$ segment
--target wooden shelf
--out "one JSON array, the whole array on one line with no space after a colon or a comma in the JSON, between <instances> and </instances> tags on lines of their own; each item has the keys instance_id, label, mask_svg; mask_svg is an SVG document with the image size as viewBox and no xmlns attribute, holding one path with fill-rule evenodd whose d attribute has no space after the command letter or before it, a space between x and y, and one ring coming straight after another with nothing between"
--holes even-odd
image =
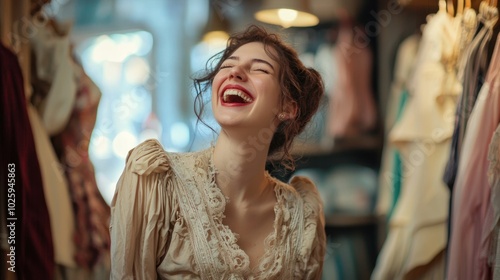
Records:
<instances>
[{"instance_id":1,"label":"wooden shelf","mask_svg":"<svg viewBox=\"0 0 500 280\"><path fill-rule=\"evenodd\" d=\"M382 141L380 137L368 136L362 138L338 141L333 147L328 149L318 146L307 144L296 143L292 152L295 159L295 170L308 169L330 170L336 166L354 165L358 165L369 167L378 170L380 165L380 159L382 148ZM294 171L286 170L280 165L279 159L271 159L266 167L269 172L275 177L287 183Z\"/></svg>"},{"instance_id":2,"label":"wooden shelf","mask_svg":"<svg viewBox=\"0 0 500 280\"><path fill-rule=\"evenodd\" d=\"M292 149L292 154L299 156L309 156L325 154L330 154L335 153L340 151L355 150L353 149L362 150L370 150L381 149L383 145L383 141L381 136L377 135L369 135L350 139L342 139L332 140L331 143L317 144L313 144L305 142L298 141L293 144Z\"/></svg>"},{"instance_id":3,"label":"wooden shelf","mask_svg":"<svg viewBox=\"0 0 500 280\"><path fill-rule=\"evenodd\" d=\"M352 227L372 225L376 225L379 223L379 219L374 215L361 215L339 214L329 215L325 216L325 223L326 227Z\"/></svg>"}]
</instances>

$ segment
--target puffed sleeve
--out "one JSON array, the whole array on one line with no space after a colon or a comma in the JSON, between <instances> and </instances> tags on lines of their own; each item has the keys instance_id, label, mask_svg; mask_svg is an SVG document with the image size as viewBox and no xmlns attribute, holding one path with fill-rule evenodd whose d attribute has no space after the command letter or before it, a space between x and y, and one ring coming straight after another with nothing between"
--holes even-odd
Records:
<instances>
[{"instance_id":1,"label":"puffed sleeve","mask_svg":"<svg viewBox=\"0 0 500 280\"><path fill-rule=\"evenodd\" d=\"M304 233L302 246L300 249L300 256L299 265L297 266L300 279L321 279L326 247L326 241L325 222L323 208L323 203L320 197L320 195L313 182L308 178L300 176L294 176L290 182L290 183L298 192L302 198L304 203Z\"/></svg>"},{"instance_id":2,"label":"puffed sleeve","mask_svg":"<svg viewBox=\"0 0 500 280\"><path fill-rule=\"evenodd\" d=\"M147 140L129 152L126 161L126 166L117 184L115 193L111 205L111 223L110 227L111 239L111 279L157 279L156 268L165 254L168 241L170 219L172 215L172 188L169 180L171 173L166 152L156 140Z\"/></svg>"}]
</instances>

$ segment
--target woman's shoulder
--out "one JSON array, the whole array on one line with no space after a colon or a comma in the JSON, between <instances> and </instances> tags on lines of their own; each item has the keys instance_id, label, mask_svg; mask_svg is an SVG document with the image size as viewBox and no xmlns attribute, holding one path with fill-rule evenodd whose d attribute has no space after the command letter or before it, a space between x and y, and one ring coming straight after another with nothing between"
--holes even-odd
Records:
<instances>
[{"instance_id":1,"label":"woman's shoulder","mask_svg":"<svg viewBox=\"0 0 500 280\"><path fill-rule=\"evenodd\" d=\"M283 183L283 192L286 199L285 208L289 212L283 216L289 216L291 230L297 233L300 260L301 265L297 266L297 275L302 275L306 272L316 271L317 269L321 270L320 264L323 259L326 242L326 238L324 228L325 224L324 219L323 204L319 193L313 181L307 177L303 176L294 176L287 184ZM313 279L310 277L304 277L308 279ZM296 221L294 225L292 221Z\"/></svg>"},{"instance_id":2,"label":"woman's shoulder","mask_svg":"<svg viewBox=\"0 0 500 280\"><path fill-rule=\"evenodd\" d=\"M126 160L126 169L130 171L139 175L148 175L152 173L162 173L170 171L170 161L167 153L157 139L149 139L141 143L128 152Z\"/></svg>"},{"instance_id":3,"label":"woman's shoulder","mask_svg":"<svg viewBox=\"0 0 500 280\"><path fill-rule=\"evenodd\" d=\"M284 191L287 198L292 204L296 204L296 200L302 200L304 207L304 211L305 217L316 219L319 215L323 214L323 203L319 193L315 185L312 180L307 177L303 176L293 176L287 184L283 183L284 187Z\"/></svg>"},{"instance_id":4,"label":"woman's shoulder","mask_svg":"<svg viewBox=\"0 0 500 280\"><path fill-rule=\"evenodd\" d=\"M313 181L309 178L305 176L293 176L288 183L300 196L301 198L310 202L310 200L320 200L317 202L321 202L320 195L318 190Z\"/></svg>"},{"instance_id":5,"label":"woman's shoulder","mask_svg":"<svg viewBox=\"0 0 500 280\"><path fill-rule=\"evenodd\" d=\"M194 168L194 162L199 161L203 161L202 158L208 157L208 149L192 152L167 152L157 139L149 139L139 144L129 152L126 161L127 169L139 175L148 175L152 173L170 173L177 169L180 170Z\"/></svg>"}]
</instances>

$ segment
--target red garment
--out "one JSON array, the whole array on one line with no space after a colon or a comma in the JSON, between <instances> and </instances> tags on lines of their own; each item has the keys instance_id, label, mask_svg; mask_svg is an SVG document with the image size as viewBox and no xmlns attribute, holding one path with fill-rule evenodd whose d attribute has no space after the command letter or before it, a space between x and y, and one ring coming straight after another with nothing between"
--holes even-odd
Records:
<instances>
[{"instance_id":1,"label":"red garment","mask_svg":"<svg viewBox=\"0 0 500 280\"><path fill-rule=\"evenodd\" d=\"M75 214L75 220L76 228L74 237L76 248L75 260L80 267L91 269L105 257L109 256L110 242L109 229L110 209L98 189L93 166L88 154L91 135L94 128L101 93L98 88L84 72L80 65L75 65L75 70L79 74L78 87L75 104L67 125L61 133L52 138L55 149L59 156L67 178Z\"/></svg>"},{"instance_id":2,"label":"red garment","mask_svg":"<svg viewBox=\"0 0 500 280\"><path fill-rule=\"evenodd\" d=\"M27 111L26 104L23 77L17 58L13 53L2 45L0 45L0 84L2 116L2 135L0 145L3 151L1 159L0 172L0 177L2 181L2 191L7 191L8 164L15 164L15 217L18 219L14 221L8 220L6 224L15 223L15 244L9 244L15 247L15 258L16 264L15 268L17 279L53 279L55 266L52 237L48 210L46 205L39 164ZM1 201L4 208L7 201ZM11 267L8 263L3 266Z\"/></svg>"}]
</instances>

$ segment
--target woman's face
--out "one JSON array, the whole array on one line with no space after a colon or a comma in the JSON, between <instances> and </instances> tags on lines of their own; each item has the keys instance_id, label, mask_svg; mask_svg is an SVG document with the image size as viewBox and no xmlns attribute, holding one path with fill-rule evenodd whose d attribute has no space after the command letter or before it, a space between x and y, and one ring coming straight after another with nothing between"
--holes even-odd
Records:
<instances>
[{"instance_id":1,"label":"woman's face","mask_svg":"<svg viewBox=\"0 0 500 280\"><path fill-rule=\"evenodd\" d=\"M242 127L246 129L273 128L277 125L277 120L276 116L280 113L280 98L281 90L279 85L278 74L280 70L278 63L271 58L266 52L262 43L258 42L252 42L244 45L235 50L233 54L224 61L214 79L212 85L212 107L215 118L222 128L238 127Z\"/></svg>"}]
</instances>

